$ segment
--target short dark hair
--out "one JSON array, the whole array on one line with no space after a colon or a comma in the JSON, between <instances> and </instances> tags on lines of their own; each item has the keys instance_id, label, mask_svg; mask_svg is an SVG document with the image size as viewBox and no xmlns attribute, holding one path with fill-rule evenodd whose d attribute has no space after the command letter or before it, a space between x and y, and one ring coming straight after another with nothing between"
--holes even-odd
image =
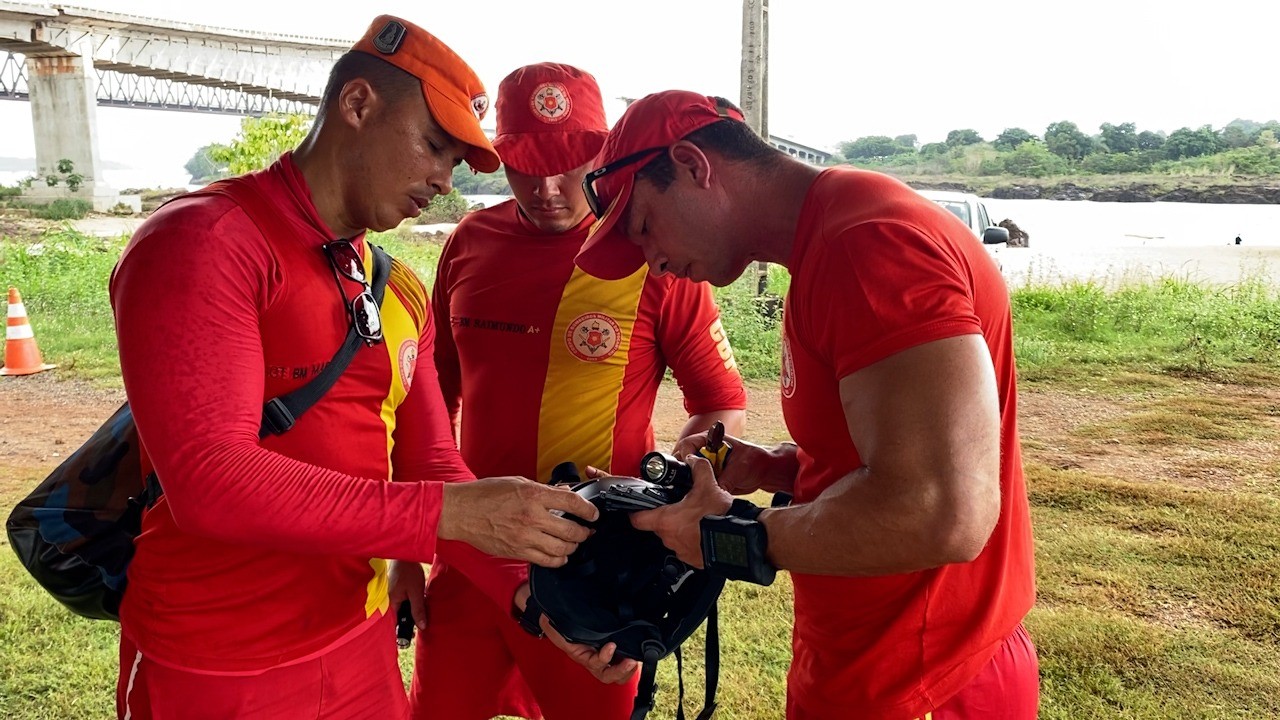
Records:
<instances>
[{"instance_id":1,"label":"short dark hair","mask_svg":"<svg viewBox=\"0 0 1280 720\"><path fill-rule=\"evenodd\" d=\"M688 134L684 138L703 150L713 151L731 161L744 162L767 166L784 159L783 153L767 143L744 122L725 118ZM674 180L675 170L670 155L664 151L637 172L636 178L650 181L660 192L664 192Z\"/></svg>"},{"instance_id":2,"label":"short dark hair","mask_svg":"<svg viewBox=\"0 0 1280 720\"><path fill-rule=\"evenodd\" d=\"M375 56L359 51L350 51L341 56L335 63L329 75L320 103L321 115L336 100L343 87L353 79L360 78L366 79L378 94L393 104L410 97L416 92L421 93L421 85L419 80L411 74Z\"/></svg>"}]
</instances>

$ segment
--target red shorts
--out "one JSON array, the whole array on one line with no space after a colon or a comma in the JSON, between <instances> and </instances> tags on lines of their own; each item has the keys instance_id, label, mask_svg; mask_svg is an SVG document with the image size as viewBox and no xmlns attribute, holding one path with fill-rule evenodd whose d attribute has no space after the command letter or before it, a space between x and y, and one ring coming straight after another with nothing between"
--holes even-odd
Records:
<instances>
[{"instance_id":1,"label":"red shorts","mask_svg":"<svg viewBox=\"0 0 1280 720\"><path fill-rule=\"evenodd\" d=\"M127 637L122 636L120 646L120 672L117 689L117 713L120 720L224 720L228 718L274 720L382 720L408 717L408 707L394 641L394 615L388 613L382 620L319 657L250 675L213 675L175 668L147 659Z\"/></svg>"},{"instance_id":2,"label":"red shorts","mask_svg":"<svg viewBox=\"0 0 1280 720\"><path fill-rule=\"evenodd\" d=\"M454 568L440 568L429 585L427 630L417 637L410 700L413 720L488 720L497 715L552 720L625 720L630 717L639 676L624 685L605 685L547 640L532 637Z\"/></svg>"},{"instance_id":3,"label":"red shorts","mask_svg":"<svg viewBox=\"0 0 1280 720\"><path fill-rule=\"evenodd\" d=\"M1002 643L992 658L970 682L935 710L916 720L1034 720L1038 713L1039 687L1039 671L1035 648L1021 623ZM788 695L787 720L830 720L803 710Z\"/></svg>"},{"instance_id":4,"label":"red shorts","mask_svg":"<svg viewBox=\"0 0 1280 720\"><path fill-rule=\"evenodd\" d=\"M1000 646L991 660L975 678L928 716L927 720L1034 720L1038 713L1039 687L1039 670L1035 647L1023 626L1019 624Z\"/></svg>"}]
</instances>

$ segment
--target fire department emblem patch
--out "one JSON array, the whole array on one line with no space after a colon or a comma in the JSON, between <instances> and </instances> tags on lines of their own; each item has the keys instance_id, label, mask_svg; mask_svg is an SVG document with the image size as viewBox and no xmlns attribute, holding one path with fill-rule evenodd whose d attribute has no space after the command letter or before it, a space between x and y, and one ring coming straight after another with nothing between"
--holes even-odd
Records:
<instances>
[{"instance_id":1,"label":"fire department emblem patch","mask_svg":"<svg viewBox=\"0 0 1280 720\"><path fill-rule=\"evenodd\" d=\"M784 330L781 340L781 371L780 375L781 393L784 398L792 398L796 389L796 383L794 363L788 337Z\"/></svg>"},{"instance_id":2,"label":"fire department emblem patch","mask_svg":"<svg viewBox=\"0 0 1280 720\"><path fill-rule=\"evenodd\" d=\"M410 338L405 340L401 345L398 352L398 362L402 383L406 393L410 390L412 383L418 355L417 339Z\"/></svg>"},{"instance_id":3,"label":"fire department emblem patch","mask_svg":"<svg viewBox=\"0 0 1280 720\"><path fill-rule=\"evenodd\" d=\"M489 108L490 101L488 95L484 93L480 93L471 98L471 106L474 114L478 119L483 120Z\"/></svg>"},{"instance_id":4,"label":"fire department emblem patch","mask_svg":"<svg viewBox=\"0 0 1280 720\"><path fill-rule=\"evenodd\" d=\"M563 121L568 118L572 110L572 102L566 88L558 83L544 83L535 90L531 97L531 106L535 116L544 122L555 124Z\"/></svg>"},{"instance_id":5,"label":"fire department emblem patch","mask_svg":"<svg viewBox=\"0 0 1280 720\"><path fill-rule=\"evenodd\" d=\"M594 312L581 315L569 323L565 338L569 351L580 360L587 362L600 362L614 355L621 339L619 326L614 319L602 313Z\"/></svg>"}]
</instances>

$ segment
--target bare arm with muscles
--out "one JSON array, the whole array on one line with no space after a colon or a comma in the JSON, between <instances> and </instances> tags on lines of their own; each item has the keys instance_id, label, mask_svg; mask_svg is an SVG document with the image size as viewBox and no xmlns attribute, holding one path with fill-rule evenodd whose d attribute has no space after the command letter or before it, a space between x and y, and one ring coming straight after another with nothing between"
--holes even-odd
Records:
<instances>
[{"instance_id":1,"label":"bare arm with muscles","mask_svg":"<svg viewBox=\"0 0 1280 720\"><path fill-rule=\"evenodd\" d=\"M966 335L932 342L900 352L840 380L840 390L847 426L865 464L833 485L808 505L766 510L762 516L770 538L770 558L777 566L798 572L843 575L881 575L915 571L973 559L983 549L999 515L1000 413L994 372L987 347L981 335Z\"/></svg>"},{"instance_id":2,"label":"bare arm with muscles","mask_svg":"<svg viewBox=\"0 0 1280 720\"><path fill-rule=\"evenodd\" d=\"M904 573L973 559L985 545L999 514L999 403L990 356L981 335L966 335L926 343L886 358L840 380L840 392L849 433L865 463L804 505L765 510L760 517L768 532L770 561L777 567L803 573L852 576ZM633 515L635 527L653 530L688 563L701 565L698 521L705 515L725 512L727 496L706 487L705 480L683 503ZM746 455L760 458L743 466L769 467L772 462L785 466L785 459L768 460L754 451ZM728 476L741 457L733 458L723 475ZM758 482L744 470L743 484Z\"/></svg>"}]
</instances>

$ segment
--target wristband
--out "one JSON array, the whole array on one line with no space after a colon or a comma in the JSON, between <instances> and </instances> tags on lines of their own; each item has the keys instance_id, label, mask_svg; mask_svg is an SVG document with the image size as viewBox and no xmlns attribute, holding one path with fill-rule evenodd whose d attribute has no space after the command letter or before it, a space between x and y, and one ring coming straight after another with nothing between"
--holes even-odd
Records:
<instances>
[{"instance_id":1,"label":"wristband","mask_svg":"<svg viewBox=\"0 0 1280 720\"><path fill-rule=\"evenodd\" d=\"M541 638L545 635L540 624L540 619L544 614L541 608L531 594L526 603L524 611L520 612L517 608L513 608L513 614L516 620L524 631L536 638Z\"/></svg>"},{"instance_id":2,"label":"wristband","mask_svg":"<svg viewBox=\"0 0 1280 720\"><path fill-rule=\"evenodd\" d=\"M756 521L764 509L747 500L740 498L734 498L726 515L740 518L752 521Z\"/></svg>"},{"instance_id":3,"label":"wristband","mask_svg":"<svg viewBox=\"0 0 1280 720\"><path fill-rule=\"evenodd\" d=\"M705 567L731 580L742 580L765 586L772 584L776 576L777 569L767 561L767 535L764 523L733 516L705 516L700 521L701 545Z\"/></svg>"}]
</instances>

